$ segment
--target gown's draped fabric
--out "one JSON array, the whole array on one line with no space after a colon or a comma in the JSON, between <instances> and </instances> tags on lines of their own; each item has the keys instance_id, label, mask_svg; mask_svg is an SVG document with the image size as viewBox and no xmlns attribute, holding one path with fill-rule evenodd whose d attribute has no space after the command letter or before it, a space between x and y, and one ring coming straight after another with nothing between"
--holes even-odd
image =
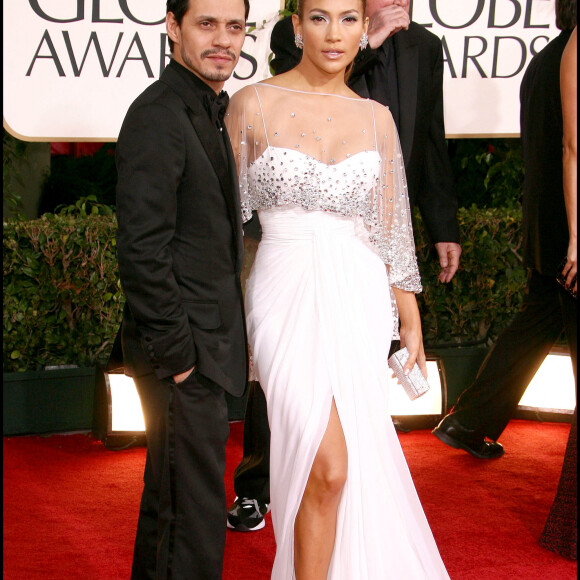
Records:
<instances>
[{"instance_id":1,"label":"gown's draped fabric","mask_svg":"<svg viewBox=\"0 0 580 580\"><path fill-rule=\"evenodd\" d=\"M327 428L332 402L336 403L348 450L347 482L340 498L335 546L328 578L333 580L424 579L448 578L413 484L389 413L388 388L399 388L388 371L387 359L397 315L392 306L391 285L413 293L421 290L414 249L403 162L393 121L387 109L370 100L301 92L263 83L242 89L232 98L226 121L239 166L242 206L246 221L258 209L263 235L246 288L247 326L255 373L266 395L271 436L270 484L272 516L277 546L272 579L293 580L294 523L318 447Z\"/></svg>"}]
</instances>

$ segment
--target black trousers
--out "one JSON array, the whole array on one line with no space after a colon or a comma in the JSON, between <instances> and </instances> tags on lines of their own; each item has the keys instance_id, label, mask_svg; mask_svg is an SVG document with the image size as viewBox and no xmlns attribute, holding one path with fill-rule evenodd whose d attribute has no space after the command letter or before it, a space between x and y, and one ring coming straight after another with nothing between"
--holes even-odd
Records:
<instances>
[{"instance_id":1,"label":"black trousers","mask_svg":"<svg viewBox=\"0 0 580 580\"><path fill-rule=\"evenodd\" d=\"M246 497L259 500L266 503L270 503L269 474L270 446L270 431L268 422L266 401L264 393L259 383L252 381L249 385L244 422L243 445L243 458L234 473L234 491L239 498Z\"/></svg>"},{"instance_id":2,"label":"black trousers","mask_svg":"<svg viewBox=\"0 0 580 580\"><path fill-rule=\"evenodd\" d=\"M532 271L529 277L527 293L520 310L511 323L500 335L480 368L473 384L464 391L451 411L465 427L476 430L492 440L497 440L513 415L529 383L559 337L565 333L571 356L574 374L577 383L577 303L554 279Z\"/></svg>"},{"instance_id":3,"label":"black trousers","mask_svg":"<svg viewBox=\"0 0 580 580\"><path fill-rule=\"evenodd\" d=\"M225 448L229 434L227 406L224 391L208 379L194 371L186 381L176 386L169 381L160 381L153 373L135 379L145 419L147 440L147 453L144 477L144 485L135 544L131 579L136 580L180 580L190 578L209 580L220 580L222 576L226 529L226 502L224 481L225 465Z\"/></svg>"}]
</instances>

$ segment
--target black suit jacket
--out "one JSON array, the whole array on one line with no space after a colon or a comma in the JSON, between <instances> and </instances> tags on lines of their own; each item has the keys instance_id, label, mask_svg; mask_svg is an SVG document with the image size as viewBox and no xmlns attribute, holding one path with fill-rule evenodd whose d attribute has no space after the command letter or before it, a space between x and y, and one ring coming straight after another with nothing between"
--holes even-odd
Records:
<instances>
[{"instance_id":1,"label":"black suit jacket","mask_svg":"<svg viewBox=\"0 0 580 580\"><path fill-rule=\"evenodd\" d=\"M122 126L116 149L118 175L117 196L118 235L117 242L120 278L127 300L122 323L122 341L125 371L134 376L155 372L159 379L172 380L172 376L186 371L195 364L198 371L234 395L240 395L245 388L247 375L247 352L240 275L243 262L243 238L235 163L229 140L225 138L225 157L221 134L210 120L201 100L209 88L183 66L172 60L157 82L148 87L131 105Z\"/></svg>"},{"instance_id":2,"label":"black suit jacket","mask_svg":"<svg viewBox=\"0 0 580 580\"><path fill-rule=\"evenodd\" d=\"M419 207L428 232L433 242L459 242L459 231L456 216L458 205L453 183L453 176L445 138L443 107L443 53L440 39L420 25L411 22L409 29L400 31L393 36L398 81L399 121L398 129L405 165L411 204ZM289 16L277 23L272 32L271 48L275 55L271 64L276 74L288 71L301 60L301 51L295 47L292 22ZM351 88L363 98L377 98L369 92L366 77L377 61L376 51L367 49L357 54L348 82Z\"/></svg>"},{"instance_id":3,"label":"black suit jacket","mask_svg":"<svg viewBox=\"0 0 580 580\"><path fill-rule=\"evenodd\" d=\"M563 124L560 85L560 65L563 51L572 32L564 30L531 60L522 81L520 94L521 104L521 133L525 172L523 201L524 261L526 266L548 276L556 276L559 263L566 257L569 241L569 235L563 189L562 140L563 136Z\"/></svg>"}]
</instances>

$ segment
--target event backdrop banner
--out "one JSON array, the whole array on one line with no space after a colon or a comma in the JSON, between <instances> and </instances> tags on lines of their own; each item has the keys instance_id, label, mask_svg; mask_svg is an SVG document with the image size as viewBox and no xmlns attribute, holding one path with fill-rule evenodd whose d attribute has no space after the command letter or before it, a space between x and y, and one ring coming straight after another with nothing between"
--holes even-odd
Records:
<instances>
[{"instance_id":1,"label":"event backdrop banner","mask_svg":"<svg viewBox=\"0 0 580 580\"><path fill-rule=\"evenodd\" d=\"M412 20L425 26L442 40L444 56L444 97L446 132L449 137L506 136L518 136L520 128L519 114L520 110L519 91L522 77L532 57L545 47L547 43L560 33L555 24L555 0L413 0Z\"/></svg>"},{"instance_id":2,"label":"event backdrop banner","mask_svg":"<svg viewBox=\"0 0 580 580\"><path fill-rule=\"evenodd\" d=\"M165 25L166 0L12 0L3 4L4 26L4 105L3 112L5 128L20 139L43 141L107 141L116 140L126 112L133 100L149 85L159 77L170 58ZM278 0L251 0L251 9L243 52L233 76L225 87L231 95L249 82L256 82L269 77L269 38L283 4Z\"/></svg>"},{"instance_id":3,"label":"event backdrop banner","mask_svg":"<svg viewBox=\"0 0 580 580\"><path fill-rule=\"evenodd\" d=\"M165 0L18 0L3 3L4 27L4 127L18 138L34 141L111 141L116 139L126 111L136 96L157 79L170 58L164 21ZM555 0L413 0L411 7L412 19L425 26L442 39L444 55L445 120L448 136L514 136L519 134L519 87L523 73L532 57L559 33L555 25ZM243 53L234 75L225 87L231 95L243 86L269 77L270 35L283 3L278 0L251 0L251 10Z\"/></svg>"}]
</instances>

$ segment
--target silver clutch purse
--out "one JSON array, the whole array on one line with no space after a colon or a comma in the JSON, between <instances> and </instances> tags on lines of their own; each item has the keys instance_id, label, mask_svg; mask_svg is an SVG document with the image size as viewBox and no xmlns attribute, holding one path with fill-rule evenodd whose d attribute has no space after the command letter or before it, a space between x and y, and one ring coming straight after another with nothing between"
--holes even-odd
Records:
<instances>
[{"instance_id":1,"label":"silver clutch purse","mask_svg":"<svg viewBox=\"0 0 580 580\"><path fill-rule=\"evenodd\" d=\"M414 400L426 393L431 388L416 362L409 375L404 375L404 366L409 356L406 346L392 355L388 360L389 366L393 371L398 380L402 385L410 400Z\"/></svg>"}]
</instances>

